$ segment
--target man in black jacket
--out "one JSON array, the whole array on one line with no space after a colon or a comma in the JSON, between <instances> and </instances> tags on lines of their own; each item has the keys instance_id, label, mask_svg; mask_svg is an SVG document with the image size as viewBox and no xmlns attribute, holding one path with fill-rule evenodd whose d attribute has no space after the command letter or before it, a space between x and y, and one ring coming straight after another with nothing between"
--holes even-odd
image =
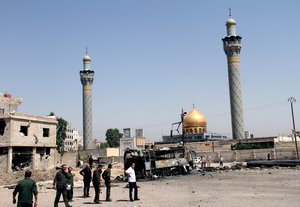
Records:
<instances>
[{"instance_id":1,"label":"man in black jacket","mask_svg":"<svg viewBox=\"0 0 300 207\"><path fill-rule=\"evenodd\" d=\"M70 176L68 172L67 166L64 163L61 167L61 170L58 171L54 179L53 184L53 188L56 189L56 195L54 203L54 207L58 207L58 204L61 194L63 195L63 199L66 207L72 207L68 202L66 184L67 184L67 180L70 179Z\"/></svg>"},{"instance_id":2,"label":"man in black jacket","mask_svg":"<svg viewBox=\"0 0 300 207\"><path fill-rule=\"evenodd\" d=\"M80 171L80 173L83 177L84 187L83 191L84 193L83 197L90 197L89 194L90 183L92 179L92 172L89 164L86 164L86 167Z\"/></svg>"}]
</instances>

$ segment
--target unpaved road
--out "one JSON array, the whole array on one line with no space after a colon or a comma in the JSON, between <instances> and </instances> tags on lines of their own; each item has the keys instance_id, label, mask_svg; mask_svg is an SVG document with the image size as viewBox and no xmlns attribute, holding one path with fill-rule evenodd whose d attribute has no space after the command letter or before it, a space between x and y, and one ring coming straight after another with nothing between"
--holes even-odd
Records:
<instances>
[{"instance_id":1,"label":"unpaved road","mask_svg":"<svg viewBox=\"0 0 300 207\"><path fill-rule=\"evenodd\" d=\"M192 175L176 177L171 177L159 180L143 182L139 182L139 195L142 200L135 202L128 202L128 189L123 187L127 183L115 183L112 189L112 202L108 202L102 201L102 204L92 204L93 197L87 198L82 198L82 188L76 188L74 192L75 198L71 205L75 207L110 206L140 206L144 207L167 206L182 206L221 207L300 207L300 170L294 169L258 169L254 170L248 169L242 169L242 170L207 173L203 175L199 173ZM52 207L55 195L55 190L45 189L40 189L38 206L43 207ZM12 204L12 190L5 188L0 188L0 193L1 197L0 202L0 207L8 207L17 206ZM91 196L94 196L94 189L91 187ZM104 199L104 194L101 192L100 199ZM65 206L61 202L58 206ZM105 187L101 189L105 192Z\"/></svg>"}]
</instances>

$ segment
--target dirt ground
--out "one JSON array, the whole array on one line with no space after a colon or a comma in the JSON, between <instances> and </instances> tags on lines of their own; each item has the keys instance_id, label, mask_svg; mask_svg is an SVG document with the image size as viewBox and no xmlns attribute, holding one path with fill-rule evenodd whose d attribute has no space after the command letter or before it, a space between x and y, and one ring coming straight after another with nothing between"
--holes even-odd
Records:
<instances>
[{"instance_id":1,"label":"dirt ground","mask_svg":"<svg viewBox=\"0 0 300 207\"><path fill-rule=\"evenodd\" d=\"M287 206L292 207L300 207L300 170L297 168L271 169L247 169L243 168L240 170L231 170L201 173L198 172L191 175L170 177L152 181L138 182L140 201L132 202L128 202L128 188L123 188L127 183L113 183L112 192L112 202L106 202L102 200L102 204L93 204L94 189L90 188L92 197L86 198L82 198L82 180L75 181L74 197L74 201L70 204L74 207L107 206L122 206L135 207L140 206L142 207L169 206L224 207L261 207L283 207ZM39 207L52 207L55 195L55 190L51 189L51 181L49 182L43 182L39 183ZM1 187L0 192L1 197L0 202L0 207L8 207L17 206L12 204L12 189ZM99 199L103 200L105 193L104 186ZM65 206L61 202L58 206Z\"/></svg>"}]
</instances>

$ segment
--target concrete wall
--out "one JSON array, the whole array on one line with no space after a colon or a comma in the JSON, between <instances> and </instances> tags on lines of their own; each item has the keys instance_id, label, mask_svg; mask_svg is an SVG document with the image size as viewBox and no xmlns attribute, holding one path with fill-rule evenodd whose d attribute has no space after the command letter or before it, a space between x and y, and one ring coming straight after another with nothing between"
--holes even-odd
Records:
<instances>
[{"instance_id":1,"label":"concrete wall","mask_svg":"<svg viewBox=\"0 0 300 207\"><path fill-rule=\"evenodd\" d=\"M208 155L211 156L211 160L214 162L218 162L219 160L220 155L222 155L224 159L225 162L231 162L235 161L242 162L254 160L265 160L267 159L267 155L270 153L272 159L281 160L292 160L296 159L296 150L294 149L276 149L272 148L270 149L266 149L246 150L226 151L218 152L204 152L196 155L199 156L204 156Z\"/></svg>"},{"instance_id":2,"label":"concrete wall","mask_svg":"<svg viewBox=\"0 0 300 207\"><path fill-rule=\"evenodd\" d=\"M90 149L88 150L79 150L78 153L79 155L79 159L83 161L83 162L87 162L90 155L92 155L96 157L99 157L100 155L100 150L98 149Z\"/></svg>"},{"instance_id":3,"label":"concrete wall","mask_svg":"<svg viewBox=\"0 0 300 207\"><path fill-rule=\"evenodd\" d=\"M216 152L231 151L231 145L230 143L226 144L222 143L222 144L218 141L209 141L205 142L193 142L185 143L185 147L190 150L192 150L196 152L196 154L206 153L211 152ZM154 146L160 148L165 147L170 147L175 145L177 144L157 144Z\"/></svg>"},{"instance_id":4,"label":"concrete wall","mask_svg":"<svg viewBox=\"0 0 300 207\"><path fill-rule=\"evenodd\" d=\"M112 156L116 157L119 156L119 148L107 148L103 149L100 149L100 157L114 157Z\"/></svg>"},{"instance_id":5,"label":"concrete wall","mask_svg":"<svg viewBox=\"0 0 300 207\"><path fill-rule=\"evenodd\" d=\"M6 173L7 171L7 156L8 158L7 154L5 155L0 155L0 172L2 173Z\"/></svg>"},{"instance_id":6,"label":"concrete wall","mask_svg":"<svg viewBox=\"0 0 300 207\"><path fill-rule=\"evenodd\" d=\"M110 163L120 162L123 163L123 157L119 156L114 156L112 157L101 157L100 160L101 162Z\"/></svg>"},{"instance_id":7,"label":"concrete wall","mask_svg":"<svg viewBox=\"0 0 300 207\"><path fill-rule=\"evenodd\" d=\"M61 156L57 151L55 151L54 156L54 162L53 162L55 166L59 166L63 164L65 164L70 167L76 167L78 157L77 159L77 152L67 152L63 154L65 155Z\"/></svg>"},{"instance_id":8,"label":"concrete wall","mask_svg":"<svg viewBox=\"0 0 300 207\"><path fill-rule=\"evenodd\" d=\"M75 152L66 152L68 153L64 153L64 155L62 157L62 163L60 164L66 164L68 166L72 167L76 167L77 157L77 153Z\"/></svg>"},{"instance_id":9,"label":"concrete wall","mask_svg":"<svg viewBox=\"0 0 300 207\"><path fill-rule=\"evenodd\" d=\"M106 148L102 149L98 149L82 150L78 151L80 159L81 160L85 162L86 162L90 155L92 155L94 157L98 158L98 157L102 158L107 157L118 157L119 155L119 148Z\"/></svg>"}]
</instances>

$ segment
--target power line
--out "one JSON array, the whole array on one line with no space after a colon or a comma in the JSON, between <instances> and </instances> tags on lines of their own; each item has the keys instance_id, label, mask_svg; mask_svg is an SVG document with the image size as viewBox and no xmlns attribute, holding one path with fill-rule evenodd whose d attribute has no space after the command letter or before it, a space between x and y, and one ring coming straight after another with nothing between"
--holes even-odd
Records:
<instances>
[{"instance_id":1,"label":"power line","mask_svg":"<svg viewBox=\"0 0 300 207\"><path fill-rule=\"evenodd\" d=\"M286 101L283 101L279 102L272 103L261 105L249 107L244 109L244 111L259 110L264 108L277 107L284 105L287 105L287 102ZM214 118L224 116L230 114L230 111L226 111L228 112L218 113L220 114L209 115L206 117L210 118Z\"/></svg>"},{"instance_id":2,"label":"power line","mask_svg":"<svg viewBox=\"0 0 300 207\"><path fill-rule=\"evenodd\" d=\"M266 108L283 106L288 104L287 100L283 101L271 103L260 105L249 107L244 109L244 111L253 111L260 110ZM167 122L156 123L151 124L137 127L136 126L132 126L132 128L144 128L142 129L156 128L165 126L169 126L175 121L168 121L170 122L165 121ZM228 112L224 112L216 114L205 116L208 118L213 119L211 118L216 118L228 115L229 113L230 115L230 111L226 111Z\"/></svg>"}]
</instances>

